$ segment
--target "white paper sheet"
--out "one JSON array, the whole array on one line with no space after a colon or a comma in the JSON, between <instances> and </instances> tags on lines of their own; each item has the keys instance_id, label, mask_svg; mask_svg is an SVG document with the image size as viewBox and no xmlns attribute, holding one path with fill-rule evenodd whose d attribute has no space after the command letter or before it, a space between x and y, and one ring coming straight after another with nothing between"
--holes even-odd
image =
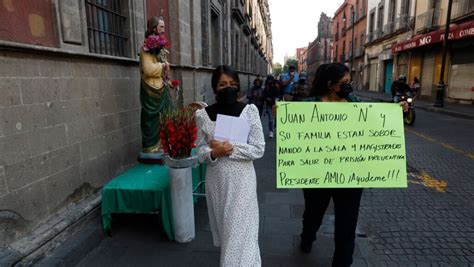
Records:
<instances>
[{"instance_id":1,"label":"white paper sheet","mask_svg":"<svg viewBox=\"0 0 474 267\"><path fill-rule=\"evenodd\" d=\"M247 119L238 117L230 116L219 114L217 114L216 125L214 136L214 139L221 141L226 141L242 143L247 143L250 129L249 123Z\"/></svg>"}]
</instances>

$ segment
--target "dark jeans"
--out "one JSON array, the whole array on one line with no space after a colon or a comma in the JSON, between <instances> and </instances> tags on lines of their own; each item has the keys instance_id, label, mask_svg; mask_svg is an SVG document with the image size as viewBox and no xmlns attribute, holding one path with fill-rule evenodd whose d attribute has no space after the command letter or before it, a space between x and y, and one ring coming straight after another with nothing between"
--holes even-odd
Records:
<instances>
[{"instance_id":1,"label":"dark jeans","mask_svg":"<svg viewBox=\"0 0 474 267\"><path fill-rule=\"evenodd\" d=\"M268 120L269 130L269 132L273 132L274 130L274 126L272 108L273 106L270 104L266 103L265 106L264 111L267 116Z\"/></svg>"},{"instance_id":2,"label":"dark jeans","mask_svg":"<svg viewBox=\"0 0 474 267\"><path fill-rule=\"evenodd\" d=\"M259 116L261 117L263 113L263 111L264 105L262 104L255 104L259 112Z\"/></svg>"},{"instance_id":3,"label":"dark jeans","mask_svg":"<svg viewBox=\"0 0 474 267\"><path fill-rule=\"evenodd\" d=\"M362 189L354 189L303 189L305 201L305 210L303 216L303 230L301 234L302 240L308 241L312 241L316 240L316 233L319 229L322 223L323 217L330 201L332 197L334 203L335 223L335 231L334 236L335 246L335 250L333 258L333 266L350 266L352 263L352 257L355 245L355 233L358 217L360 202L362 193Z\"/></svg>"}]
</instances>

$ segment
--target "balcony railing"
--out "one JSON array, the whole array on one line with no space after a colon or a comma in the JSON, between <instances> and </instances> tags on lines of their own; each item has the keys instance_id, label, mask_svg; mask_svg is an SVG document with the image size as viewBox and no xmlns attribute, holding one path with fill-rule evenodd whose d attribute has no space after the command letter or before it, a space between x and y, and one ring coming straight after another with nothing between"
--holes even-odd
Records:
<instances>
[{"instance_id":1,"label":"balcony railing","mask_svg":"<svg viewBox=\"0 0 474 267\"><path fill-rule=\"evenodd\" d=\"M369 43L375 40L375 32L369 32L367 35L367 43Z\"/></svg>"},{"instance_id":2,"label":"balcony railing","mask_svg":"<svg viewBox=\"0 0 474 267\"><path fill-rule=\"evenodd\" d=\"M375 30L375 35L374 40L376 40L382 38L384 33L382 28L377 28L379 29Z\"/></svg>"},{"instance_id":3,"label":"balcony railing","mask_svg":"<svg viewBox=\"0 0 474 267\"><path fill-rule=\"evenodd\" d=\"M440 22L442 9L432 9L416 17L416 32L425 32L433 30L440 26Z\"/></svg>"},{"instance_id":4,"label":"balcony railing","mask_svg":"<svg viewBox=\"0 0 474 267\"><path fill-rule=\"evenodd\" d=\"M414 23L413 17L410 16L405 14L406 15L402 15L395 20L395 31L406 30L411 29L413 26L413 21Z\"/></svg>"},{"instance_id":5,"label":"balcony railing","mask_svg":"<svg viewBox=\"0 0 474 267\"><path fill-rule=\"evenodd\" d=\"M385 26L384 24L384 29L383 31L384 35L388 35L392 34L395 30L395 23L393 20L392 22L388 22Z\"/></svg>"},{"instance_id":6,"label":"balcony railing","mask_svg":"<svg viewBox=\"0 0 474 267\"><path fill-rule=\"evenodd\" d=\"M467 15L474 13L474 1L470 0L453 0L452 7L452 11L451 15L453 20L454 19L461 18Z\"/></svg>"}]
</instances>

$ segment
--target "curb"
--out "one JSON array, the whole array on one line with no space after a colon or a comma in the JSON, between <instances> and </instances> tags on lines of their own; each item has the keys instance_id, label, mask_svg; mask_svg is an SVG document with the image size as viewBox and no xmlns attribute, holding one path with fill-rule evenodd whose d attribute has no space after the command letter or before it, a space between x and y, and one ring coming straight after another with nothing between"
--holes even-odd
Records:
<instances>
[{"instance_id":1,"label":"curb","mask_svg":"<svg viewBox=\"0 0 474 267\"><path fill-rule=\"evenodd\" d=\"M425 106L421 106L417 105L419 106L415 106L415 108L419 108L427 111L445 114L450 116L462 118L474 120L474 114L471 114L447 110L440 108Z\"/></svg>"},{"instance_id":2,"label":"curb","mask_svg":"<svg viewBox=\"0 0 474 267\"><path fill-rule=\"evenodd\" d=\"M17 266L29 266L33 265L42 266L75 266L79 263L94 249L99 246L105 237L100 226L99 217L100 219L100 207L93 212L89 214L85 217L80 219L82 221L77 224L70 227L71 229L55 238L50 246L27 258L21 261Z\"/></svg>"},{"instance_id":3,"label":"curb","mask_svg":"<svg viewBox=\"0 0 474 267\"><path fill-rule=\"evenodd\" d=\"M0 266L27 266L43 259L51 251L55 248L60 247L65 241L76 233L84 224L88 222L98 214L100 214L100 206L101 200L100 191L94 195L90 196L83 201L69 207L54 216L49 220L42 224L27 236L11 244L7 247L2 248L0 252Z\"/></svg>"},{"instance_id":4,"label":"curb","mask_svg":"<svg viewBox=\"0 0 474 267\"><path fill-rule=\"evenodd\" d=\"M447 109L423 105L424 104L416 104L414 109L420 109L431 112L440 113L456 117L474 120L474 114L472 114L460 112L449 110L445 110ZM356 94L357 95L362 98L366 98L374 100L381 102L392 102L388 99L375 96L371 96L362 94L357 94L357 91Z\"/></svg>"}]
</instances>

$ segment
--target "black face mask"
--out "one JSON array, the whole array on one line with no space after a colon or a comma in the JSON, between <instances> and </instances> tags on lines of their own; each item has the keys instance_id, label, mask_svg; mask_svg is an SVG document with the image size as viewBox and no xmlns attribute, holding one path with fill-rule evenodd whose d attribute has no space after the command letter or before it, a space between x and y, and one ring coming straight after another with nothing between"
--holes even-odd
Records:
<instances>
[{"instance_id":1,"label":"black face mask","mask_svg":"<svg viewBox=\"0 0 474 267\"><path fill-rule=\"evenodd\" d=\"M350 95L349 94L353 92L353 89L350 83L343 83L345 84L340 84L340 91L336 92L336 95L341 98L346 98Z\"/></svg>"},{"instance_id":2,"label":"black face mask","mask_svg":"<svg viewBox=\"0 0 474 267\"><path fill-rule=\"evenodd\" d=\"M226 87L222 89L221 89L216 92L216 99L217 103L221 104L225 104L229 105L230 104L234 104L237 102L238 94L238 89L234 87Z\"/></svg>"}]
</instances>

